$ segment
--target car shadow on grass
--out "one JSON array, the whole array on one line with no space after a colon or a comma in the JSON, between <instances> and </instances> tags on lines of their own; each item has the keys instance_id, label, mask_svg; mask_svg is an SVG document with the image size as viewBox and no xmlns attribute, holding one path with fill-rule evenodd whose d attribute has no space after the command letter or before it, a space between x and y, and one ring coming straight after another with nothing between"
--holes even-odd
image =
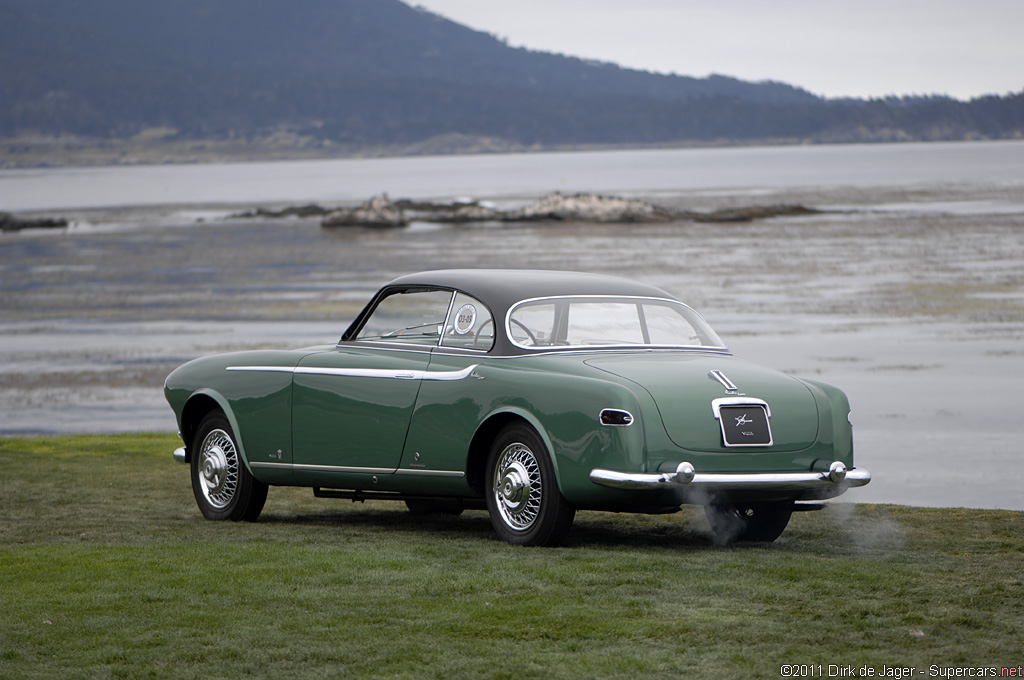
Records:
<instances>
[{"instance_id":1,"label":"car shadow on grass","mask_svg":"<svg viewBox=\"0 0 1024 680\"><path fill-rule=\"evenodd\" d=\"M326 530L339 530L350 536L405 533L419 536L435 535L440 539L478 539L498 541L486 511L468 510L459 515L431 514L415 514L396 506L392 508L350 508L317 512L278 512L264 513L259 520L260 524L284 526L322 527ZM704 550L719 549L713 545L711 533L702 516L684 512L668 516L650 516L595 512L580 512L563 544L567 547L626 549ZM738 544L756 548L759 544Z\"/></svg>"}]
</instances>

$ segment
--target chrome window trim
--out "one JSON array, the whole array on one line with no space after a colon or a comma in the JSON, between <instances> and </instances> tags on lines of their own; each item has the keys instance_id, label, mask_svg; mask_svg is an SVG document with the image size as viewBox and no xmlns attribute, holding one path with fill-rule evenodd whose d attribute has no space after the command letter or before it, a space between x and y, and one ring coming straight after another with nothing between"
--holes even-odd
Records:
<instances>
[{"instance_id":1,"label":"chrome window trim","mask_svg":"<svg viewBox=\"0 0 1024 680\"><path fill-rule=\"evenodd\" d=\"M435 350L440 348L433 345L426 345L410 343L398 344L400 343L377 343L372 341L360 340L342 341L335 345L335 349L344 350L354 347L379 351L403 352L421 354L430 354Z\"/></svg>"},{"instance_id":2,"label":"chrome window trim","mask_svg":"<svg viewBox=\"0 0 1024 680\"><path fill-rule=\"evenodd\" d=\"M462 347L447 345L442 345L434 349L439 351L435 353L441 353L441 351L464 352L471 354L485 354L490 351L490 348L486 349L467 347Z\"/></svg>"},{"instance_id":3,"label":"chrome window trim","mask_svg":"<svg viewBox=\"0 0 1024 680\"><path fill-rule=\"evenodd\" d=\"M458 290L452 289L448 307L443 321L441 326L441 330L436 346L441 348L443 341L445 332L448 326L448 323L451 318L452 312L456 298L458 294Z\"/></svg>"},{"instance_id":4,"label":"chrome window trim","mask_svg":"<svg viewBox=\"0 0 1024 680\"><path fill-rule=\"evenodd\" d=\"M661 302L680 306L688 310L712 330L711 325L693 308L678 300L660 297L625 295L606 295L585 294L581 295L559 295L538 297L521 300L510 306L505 316L504 327L509 342L514 346L535 353L539 349L535 346L523 345L516 342L511 331L511 316L516 309L526 304L551 300L607 300L616 301L625 300ZM620 345L574 345L559 349L545 346L541 351L545 352L560 353L564 351L634 349L679 349L720 351L729 352L726 345L709 346L705 345L671 345L624 344Z\"/></svg>"}]
</instances>

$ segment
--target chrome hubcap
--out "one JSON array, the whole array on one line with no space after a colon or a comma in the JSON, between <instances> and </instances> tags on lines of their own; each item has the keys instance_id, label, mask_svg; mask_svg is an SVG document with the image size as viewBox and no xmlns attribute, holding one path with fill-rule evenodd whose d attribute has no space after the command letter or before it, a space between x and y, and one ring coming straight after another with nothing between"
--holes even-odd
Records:
<instances>
[{"instance_id":1,"label":"chrome hubcap","mask_svg":"<svg viewBox=\"0 0 1024 680\"><path fill-rule=\"evenodd\" d=\"M200 447L198 464L200 485L204 498L215 508L222 509L229 504L235 493L238 481L238 455L233 441L225 430L215 429L208 434Z\"/></svg>"},{"instance_id":2,"label":"chrome hubcap","mask_svg":"<svg viewBox=\"0 0 1024 680\"><path fill-rule=\"evenodd\" d=\"M522 443L514 443L505 448L500 456L494 471L493 492L498 510L506 525L517 531L525 531L533 525L539 513L542 496L542 485L539 466L533 452Z\"/></svg>"}]
</instances>

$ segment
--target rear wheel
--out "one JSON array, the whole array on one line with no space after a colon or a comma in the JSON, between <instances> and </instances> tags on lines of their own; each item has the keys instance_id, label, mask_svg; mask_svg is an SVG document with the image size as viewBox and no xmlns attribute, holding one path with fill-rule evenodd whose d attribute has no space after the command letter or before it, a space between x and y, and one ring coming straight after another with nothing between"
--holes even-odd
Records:
<instances>
[{"instance_id":1,"label":"rear wheel","mask_svg":"<svg viewBox=\"0 0 1024 680\"><path fill-rule=\"evenodd\" d=\"M194 437L191 452L191 478L193 491L198 505L205 518L212 520L255 521L261 513L267 497L268 486L252 477L242 460L232 428L223 413L215 410L204 417Z\"/></svg>"},{"instance_id":2,"label":"rear wheel","mask_svg":"<svg viewBox=\"0 0 1024 680\"><path fill-rule=\"evenodd\" d=\"M515 423L502 430L492 444L487 466L486 477L488 484L486 499L491 521L499 537L509 543L517 545L544 546L556 545L566 537L575 515L575 509L562 495L558 487L549 453L543 441L531 427Z\"/></svg>"},{"instance_id":3,"label":"rear wheel","mask_svg":"<svg viewBox=\"0 0 1024 680\"><path fill-rule=\"evenodd\" d=\"M736 542L772 542L778 538L787 526L793 510L793 501L766 501L764 502L732 503L713 503L705 506L705 513L714 535L714 542L718 545L725 545Z\"/></svg>"}]
</instances>

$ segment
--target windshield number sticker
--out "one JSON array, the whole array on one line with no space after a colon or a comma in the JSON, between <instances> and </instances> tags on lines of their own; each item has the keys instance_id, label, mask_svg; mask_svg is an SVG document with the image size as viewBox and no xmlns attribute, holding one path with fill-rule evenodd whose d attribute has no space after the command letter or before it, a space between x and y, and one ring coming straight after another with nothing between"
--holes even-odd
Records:
<instances>
[{"instance_id":1,"label":"windshield number sticker","mask_svg":"<svg viewBox=\"0 0 1024 680\"><path fill-rule=\"evenodd\" d=\"M477 311L475 306L471 304L466 304L457 310L454 321L454 332L459 335L464 335L470 332L475 325L477 317Z\"/></svg>"}]
</instances>

